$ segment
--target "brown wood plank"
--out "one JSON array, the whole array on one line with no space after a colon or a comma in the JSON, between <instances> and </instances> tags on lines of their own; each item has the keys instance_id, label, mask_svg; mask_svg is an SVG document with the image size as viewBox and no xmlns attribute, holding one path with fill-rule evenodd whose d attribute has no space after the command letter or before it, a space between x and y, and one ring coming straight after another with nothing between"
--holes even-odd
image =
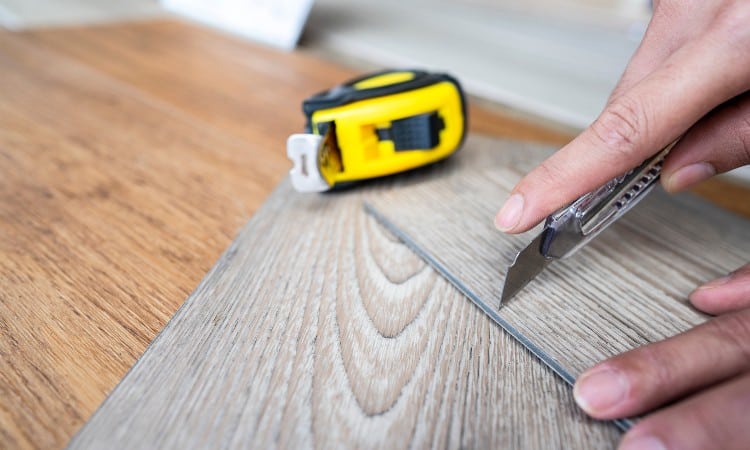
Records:
<instances>
[{"instance_id":1,"label":"brown wood plank","mask_svg":"<svg viewBox=\"0 0 750 450\"><path fill-rule=\"evenodd\" d=\"M690 191L728 210L745 217L750 217L750 188L746 185L731 180L715 178L699 184Z\"/></svg>"},{"instance_id":2,"label":"brown wood plank","mask_svg":"<svg viewBox=\"0 0 750 450\"><path fill-rule=\"evenodd\" d=\"M505 235L494 228L492 219L496 209L522 175L552 151L538 146L474 137L461 152L445 164L416 175L408 186L371 196L368 202L372 211L400 237L419 252L466 294L570 382L587 368L604 359L635 347L674 335L706 320L706 316L689 306L686 295L698 285L740 267L750 253L750 223L688 194L671 197L659 189L572 258L553 263L505 306L498 310L506 269L517 252L532 240L540 228L519 237Z\"/></svg>"},{"instance_id":3,"label":"brown wood plank","mask_svg":"<svg viewBox=\"0 0 750 450\"><path fill-rule=\"evenodd\" d=\"M193 119L142 97L136 91L69 60L39 49L9 34L0 39L0 85L4 86L0 102L0 145L3 164L0 179L0 259L2 318L1 424L3 441L10 447L34 446L52 448L64 444L144 349L243 222L260 203L279 175L274 167L254 164L258 147L223 135L198 130Z\"/></svg>"},{"instance_id":4,"label":"brown wood plank","mask_svg":"<svg viewBox=\"0 0 750 450\"><path fill-rule=\"evenodd\" d=\"M285 181L255 216L139 361L72 442L71 448L342 448L469 448L599 448L612 446L619 434L613 426L588 420L576 407L566 386L429 267L363 212L360 192L326 195L298 195Z\"/></svg>"}]
</instances>

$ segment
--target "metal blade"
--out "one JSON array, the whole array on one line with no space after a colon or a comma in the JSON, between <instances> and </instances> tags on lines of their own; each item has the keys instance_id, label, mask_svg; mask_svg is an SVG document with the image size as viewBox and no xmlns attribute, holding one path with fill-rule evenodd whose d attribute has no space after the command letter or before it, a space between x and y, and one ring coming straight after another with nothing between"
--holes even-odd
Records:
<instances>
[{"instance_id":1,"label":"metal blade","mask_svg":"<svg viewBox=\"0 0 750 450\"><path fill-rule=\"evenodd\" d=\"M523 288L547 266L554 258L548 258L541 254L540 250L542 239L544 233L540 233L525 249L518 253L514 261L509 267L506 276L499 306L511 298Z\"/></svg>"}]
</instances>

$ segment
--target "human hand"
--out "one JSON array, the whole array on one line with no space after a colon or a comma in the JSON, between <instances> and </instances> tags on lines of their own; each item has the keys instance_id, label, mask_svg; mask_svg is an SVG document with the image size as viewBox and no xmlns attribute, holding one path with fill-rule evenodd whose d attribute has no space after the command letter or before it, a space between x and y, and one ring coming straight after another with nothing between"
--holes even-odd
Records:
<instances>
[{"instance_id":1,"label":"human hand","mask_svg":"<svg viewBox=\"0 0 750 450\"><path fill-rule=\"evenodd\" d=\"M662 172L662 183L668 191L679 191L714 175L750 162L750 1L744 0L654 0L654 15L644 38L599 117L588 129L525 177L515 188L496 218L497 227L512 234L526 231L552 212L637 165L682 135L666 160ZM709 313L723 315L678 336L619 355L592 368L578 379L575 390L576 400L587 413L600 419L613 419L645 413L656 407L664 407L648 416L627 433L621 444L623 448L747 448L750 436L750 264L728 276L703 285L689 296L694 306Z\"/></svg>"},{"instance_id":2,"label":"human hand","mask_svg":"<svg viewBox=\"0 0 750 450\"><path fill-rule=\"evenodd\" d=\"M579 377L573 390L576 401L588 414L600 419L614 419L645 413L657 407L663 407L637 423L624 437L621 443L621 450L736 448L745 450L750 443L750 308L750 263L730 276L705 285L691 294L691 303L705 311L723 315L672 338L624 353L594 366Z\"/></svg>"},{"instance_id":3,"label":"human hand","mask_svg":"<svg viewBox=\"0 0 750 450\"><path fill-rule=\"evenodd\" d=\"M662 172L662 183L668 191L681 190L706 178L750 162L750 9L748 0L662 0L654 2L654 14L643 41L632 58L602 113L591 126L520 181L496 217L496 224L502 231L513 233L526 231L548 215L576 198L634 167L679 137L684 136L667 157Z\"/></svg>"}]
</instances>

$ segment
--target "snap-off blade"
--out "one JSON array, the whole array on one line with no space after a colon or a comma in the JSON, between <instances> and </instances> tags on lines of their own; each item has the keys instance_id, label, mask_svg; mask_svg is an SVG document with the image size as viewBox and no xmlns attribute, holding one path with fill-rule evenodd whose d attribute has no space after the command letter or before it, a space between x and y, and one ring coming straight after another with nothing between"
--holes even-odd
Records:
<instances>
[{"instance_id":1,"label":"snap-off blade","mask_svg":"<svg viewBox=\"0 0 750 450\"><path fill-rule=\"evenodd\" d=\"M542 232L524 249L516 255L514 262L508 267L499 306L511 298L521 290L549 264L555 258L548 258L543 255L540 250L544 232Z\"/></svg>"}]
</instances>

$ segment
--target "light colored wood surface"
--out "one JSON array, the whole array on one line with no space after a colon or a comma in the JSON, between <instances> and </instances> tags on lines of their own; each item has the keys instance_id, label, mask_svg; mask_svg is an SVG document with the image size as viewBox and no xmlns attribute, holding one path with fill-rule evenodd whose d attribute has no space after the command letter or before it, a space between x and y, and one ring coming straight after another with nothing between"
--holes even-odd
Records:
<instances>
[{"instance_id":1,"label":"light colored wood surface","mask_svg":"<svg viewBox=\"0 0 750 450\"><path fill-rule=\"evenodd\" d=\"M499 304L506 270L516 254L538 234L539 228L518 237L509 236L494 229L491 218L521 176L552 151L538 146L474 137L447 163L419 174L398 189L370 196L367 204L376 216L507 329L569 381L597 362L638 346L674 335L704 321L708 318L687 304L687 294L700 284L739 268L750 256L750 224L747 220L726 212L691 195L669 196L658 189L586 247L567 260L556 261L499 310Z\"/></svg>"},{"instance_id":2,"label":"light colored wood surface","mask_svg":"<svg viewBox=\"0 0 750 450\"><path fill-rule=\"evenodd\" d=\"M285 181L244 229L151 346L72 442L71 448L473 448L610 448L620 433L611 425L587 420L577 408L563 382L485 316L446 281L375 222L362 208L361 190L329 195L298 195Z\"/></svg>"},{"instance_id":3,"label":"light colored wood surface","mask_svg":"<svg viewBox=\"0 0 750 450\"><path fill-rule=\"evenodd\" d=\"M0 448L62 448L137 359L288 169L283 147L286 136L304 126L299 102L306 96L353 76L355 72L300 53L285 54L201 28L172 21L16 33L0 32L0 258ZM562 142L566 135L472 107L472 129L520 138Z\"/></svg>"}]
</instances>

